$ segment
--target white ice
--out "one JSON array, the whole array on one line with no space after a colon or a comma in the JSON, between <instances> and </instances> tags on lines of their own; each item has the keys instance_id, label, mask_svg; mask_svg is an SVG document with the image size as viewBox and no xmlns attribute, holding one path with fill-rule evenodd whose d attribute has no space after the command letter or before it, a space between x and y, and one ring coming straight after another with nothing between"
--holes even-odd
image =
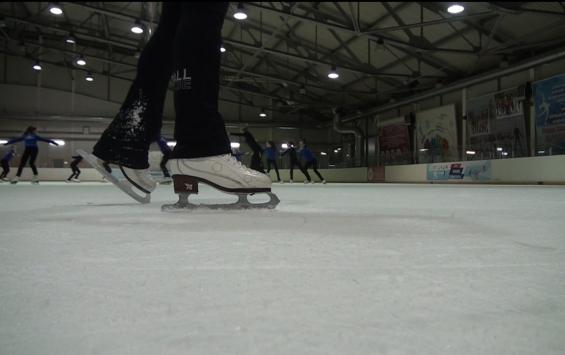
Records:
<instances>
[{"instance_id":1,"label":"white ice","mask_svg":"<svg viewBox=\"0 0 565 355\"><path fill-rule=\"evenodd\" d=\"M160 205L177 200L170 185L158 188L150 205L139 205L111 185L42 183L40 186L0 184L0 354L259 354L263 355L282 354L565 354L565 187L532 186L346 185L275 185L275 190L282 202L275 211L201 211L176 214L161 213ZM199 199L216 203L226 196L204 187Z\"/></svg>"}]
</instances>

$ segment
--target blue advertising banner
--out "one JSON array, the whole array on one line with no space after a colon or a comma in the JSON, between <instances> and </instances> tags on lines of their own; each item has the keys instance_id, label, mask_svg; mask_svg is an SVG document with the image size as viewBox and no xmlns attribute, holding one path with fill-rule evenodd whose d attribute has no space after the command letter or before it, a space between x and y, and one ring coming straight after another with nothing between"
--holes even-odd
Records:
<instances>
[{"instance_id":1,"label":"blue advertising banner","mask_svg":"<svg viewBox=\"0 0 565 355\"><path fill-rule=\"evenodd\" d=\"M483 161L471 161L459 162L443 163L427 164L427 181L489 181L492 175L491 162L490 160L485 160Z\"/></svg>"},{"instance_id":2,"label":"blue advertising banner","mask_svg":"<svg viewBox=\"0 0 565 355\"><path fill-rule=\"evenodd\" d=\"M535 104L535 113L537 148L539 150L551 149L553 154L561 154L565 153L565 75L560 75L542 81L536 82L533 85Z\"/></svg>"}]
</instances>

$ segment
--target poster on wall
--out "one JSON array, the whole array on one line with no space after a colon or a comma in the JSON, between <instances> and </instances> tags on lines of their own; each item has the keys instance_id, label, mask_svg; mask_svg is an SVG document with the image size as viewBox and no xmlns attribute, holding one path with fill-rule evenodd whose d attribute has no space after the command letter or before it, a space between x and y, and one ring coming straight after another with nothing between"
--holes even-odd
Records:
<instances>
[{"instance_id":1,"label":"poster on wall","mask_svg":"<svg viewBox=\"0 0 565 355\"><path fill-rule=\"evenodd\" d=\"M455 105L447 105L433 109L416 113L416 129L417 145L419 162L424 163L458 160L458 152Z\"/></svg>"},{"instance_id":2,"label":"poster on wall","mask_svg":"<svg viewBox=\"0 0 565 355\"><path fill-rule=\"evenodd\" d=\"M476 98L467 101L467 115L468 133L470 137L475 137L481 135L487 135L490 133L489 118L489 111L491 101L489 96L484 96Z\"/></svg>"},{"instance_id":3,"label":"poster on wall","mask_svg":"<svg viewBox=\"0 0 565 355\"><path fill-rule=\"evenodd\" d=\"M427 181L489 181L492 175L491 162L490 160L485 160L483 161L471 161L447 163L443 163L427 164Z\"/></svg>"},{"instance_id":4,"label":"poster on wall","mask_svg":"<svg viewBox=\"0 0 565 355\"><path fill-rule=\"evenodd\" d=\"M534 98L535 102L536 142L538 150L546 150L551 149L551 154L565 154L565 75L559 75L533 84Z\"/></svg>"},{"instance_id":5,"label":"poster on wall","mask_svg":"<svg viewBox=\"0 0 565 355\"><path fill-rule=\"evenodd\" d=\"M485 159L492 159L504 157L516 157L527 156L527 146L525 120L523 108L524 98L524 87L518 87L471 99L467 101L467 127L468 135L467 148L476 151L476 156Z\"/></svg>"},{"instance_id":6,"label":"poster on wall","mask_svg":"<svg viewBox=\"0 0 565 355\"><path fill-rule=\"evenodd\" d=\"M515 88L495 93L493 98L494 114L494 119L502 119L509 118L517 116L523 116L523 104L525 93L524 86Z\"/></svg>"},{"instance_id":7,"label":"poster on wall","mask_svg":"<svg viewBox=\"0 0 565 355\"><path fill-rule=\"evenodd\" d=\"M378 131L379 146L380 162L385 165L398 164L411 164L412 158L409 129L408 126L401 124L391 124L379 128Z\"/></svg>"}]
</instances>

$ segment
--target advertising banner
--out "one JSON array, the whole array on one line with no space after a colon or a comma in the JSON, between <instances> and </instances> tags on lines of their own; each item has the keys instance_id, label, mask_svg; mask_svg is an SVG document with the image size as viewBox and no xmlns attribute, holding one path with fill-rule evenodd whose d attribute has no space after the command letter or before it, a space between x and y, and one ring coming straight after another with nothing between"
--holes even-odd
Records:
<instances>
[{"instance_id":1,"label":"advertising banner","mask_svg":"<svg viewBox=\"0 0 565 355\"><path fill-rule=\"evenodd\" d=\"M523 109L524 97L524 87L519 87L467 100L467 127L468 135L467 148L476 151L481 158L493 159L502 157L503 151L511 157L519 157L527 155L526 129Z\"/></svg>"},{"instance_id":2,"label":"advertising banner","mask_svg":"<svg viewBox=\"0 0 565 355\"><path fill-rule=\"evenodd\" d=\"M483 161L473 161L457 162L443 163L427 164L427 181L489 181L492 175L491 162L490 160L485 160Z\"/></svg>"},{"instance_id":3,"label":"advertising banner","mask_svg":"<svg viewBox=\"0 0 565 355\"><path fill-rule=\"evenodd\" d=\"M537 149L552 149L552 154L565 154L565 75L560 75L533 84L535 107L536 137Z\"/></svg>"},{"instance_id":4,"label":"advertising banner","mask_svg":"<svg viewBox=\"0 0 565 355\"><path fill-rule=\"evenodd\" d=\"M448 105L433 109L416 113L416 127L417 145L419 161L423 163L430 162L452 161L458 159L458 152L455 105Z\"/></svg>"},{"instance_id":5,"label":"advertising banner","mask_svg":"<svg viewBox=\"0 0 565 355\"><path fill-rule=\"evenodd\" d=\"M409 164L412 160L410 137L408 126L400 124L394 124L381 127L378 130L379 147L380 157L380 162L387 165L394 164Z\"/></svg>"}]
</instances>

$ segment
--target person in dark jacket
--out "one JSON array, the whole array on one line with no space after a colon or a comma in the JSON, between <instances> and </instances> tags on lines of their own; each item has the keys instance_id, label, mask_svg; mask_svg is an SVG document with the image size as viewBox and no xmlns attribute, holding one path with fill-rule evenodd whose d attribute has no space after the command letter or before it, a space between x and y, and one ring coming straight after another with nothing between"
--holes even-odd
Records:
<instances>
[{"instance_id":1,"label":"person in dark jacket","mask_svg":"<svg viewBox=\"0 0 565 355\"><path fill-rule=\"evenodd\" d=\"M35 165L35 161L38 155L38 147L37 142L40 141L44 142L58 146L58 143L50 139L44 138L36 134L37 129L33 126L29 126L21 137L13 139L8 141L5 145L10 145L24 140L25 145L25 149L23 154L17 171L16 176L11 182L13 184L17 183L22 173L24 167L27 163L29 158L29 164L33 172L33 176L32 183L38 183L38 173L37 169Z\"/></svg>"},{"instance_id":2,"label":"person in dark jacket","mask_svg":"<svg viewBox=\"0 0 565 355\"><path fill-rule=\"evenodd\" d=\"M78 167L78 166L84 158L80 155L75 155L77 156L72 156L73 160L70 165L70 167L72 171L72 173L67 180L69 182L73 181L74 182L81 182L78 178L81 173L81 171Z\"/></svg>"},{"instance_id":3,"label":"person in dark jacket","mask_svg":"<svg viewBox=\"0 0 565 355\"><path fill-rule=\"evenodd\" d=\"M267 173L268 175L271 169L271 166L273 166L275 170L278 182L282 182L279 172L277 164L277 158L278 152L275 145L273 141L267 141L266 143L266 147L264 151L267 161Z\"/></svg>"},{"instance_id":4,"label":"person in dark jacket","mask_svg":"<svg viewBox=\"0 0 565 355\"><path fill-rule=\"evenodd\" d=\"M289 142L288 145L288 149L281 154L281 156L287 155L288 153L290 164L290 183L293 183L293 176L294 166L298 167L300 171L304 174L307 180L306 182L312 181L311 180L310 176L308 173L302 166L298 158L296 150L293 142Z\"/></svg>"},{"instance_id":5,"label":"person in dark jacket","mask_svg":"<svg viewBox=\"0 0 565 355\"><path fill-rule=\"evenodd\" d=\"M317 160L311 150L307 146L305 139L301 139L299 142L300 149L297 153L301 156L305 163L304 166L304 170L307 171L309 167L313 167L312 168L323 184L327 183L326 182L322 175L321 175L317 169L318 168L318 164Z\"/></svg>"},{"instance_id":6,"label":"person in dark jacket","mask_svg":"<svg viewBox=\"0 0 565 355\"><path fill-rule=\"evenodd\" d=\"M7 176L10 170L9 163L11 160L16 154L15 150L12 146L10 150L5 156L4 154L4 156L0 162L3 170L0 176L0 180L4 181L8 181Z\"/></svg>"},{"instance_id":7,"label":"person in dark jacket","mask_svg":"<svg viewBox=\"0 0 565 355\"><path fill-rule=\"evenodd\" d=\"M247 145L249 146L253 153L251 159L250 168L259 172L265 173L264 168L262 161L262 157L263 149L256 141L254 137L249 131L246 127L242 129L242 133L231 133L231 135L236 136L244 137Z\"/></svg>"}]
</instances>

